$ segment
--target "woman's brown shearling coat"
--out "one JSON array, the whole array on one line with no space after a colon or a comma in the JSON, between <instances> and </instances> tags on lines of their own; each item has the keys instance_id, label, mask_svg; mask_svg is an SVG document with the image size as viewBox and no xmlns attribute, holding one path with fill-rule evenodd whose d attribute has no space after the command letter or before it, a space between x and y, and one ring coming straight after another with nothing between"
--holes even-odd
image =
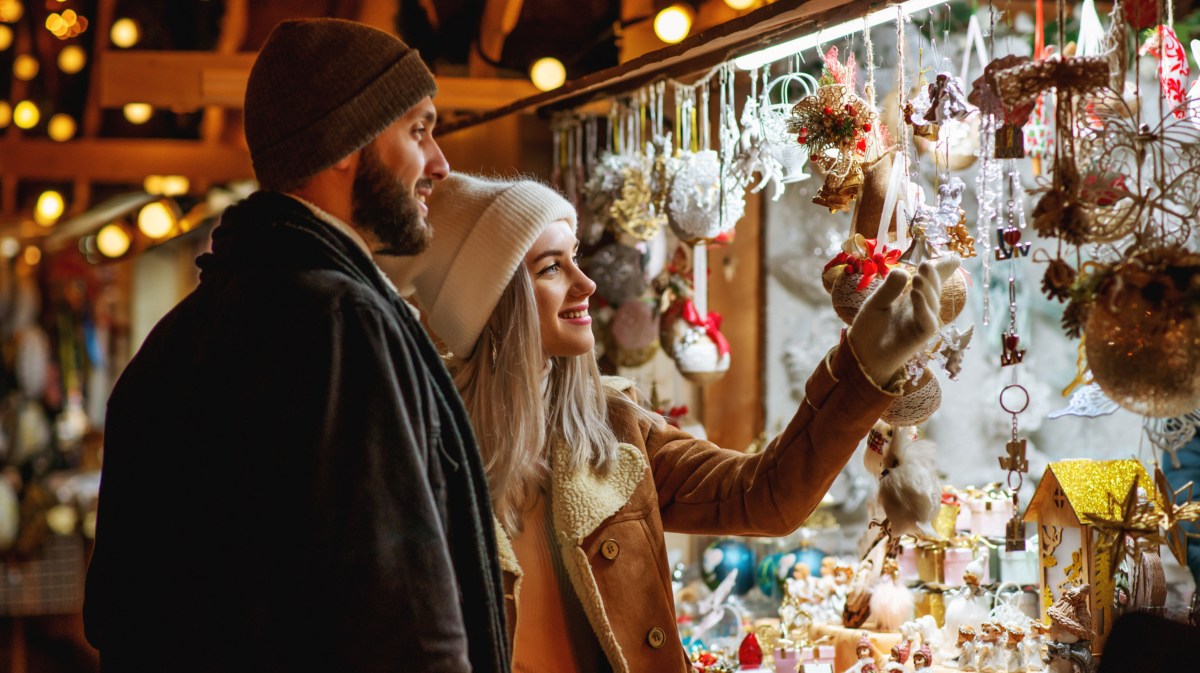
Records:
<instances>
[{"instance_id":1,"label":"woman's brown shearling coat","mask_svg":"<svg viewBox=\"0 0 1200 673\"><path fill-rule=\"evenodd\" d=\"M611 422L621 444L617 464L606 477L566 470L562 453L551 453L550 501L556 536L570 581L615 673L681 673L690 669L676 629L673 596L663 534L667 531L695 534L778 536L793 532L816 507L857 446L895 395L879 389L866 376L845 340L820 364L807 383L805 398L786 430L761 453L745 454L696 439L669 425L653 422L615 404ZM520 570L507 537L497 523L502 567L505 571L508 620L510 636L518 618ZM619 390L632 390L630 381L612 378L605 383Z\"/></svg>"}]
</instances>

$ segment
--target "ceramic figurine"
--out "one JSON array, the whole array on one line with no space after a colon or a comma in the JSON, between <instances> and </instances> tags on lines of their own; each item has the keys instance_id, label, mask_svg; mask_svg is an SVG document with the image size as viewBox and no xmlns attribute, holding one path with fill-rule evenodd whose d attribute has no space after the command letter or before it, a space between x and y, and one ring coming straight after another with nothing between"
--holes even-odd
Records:
<instances>
[{"instance_id":1,"label":"ceramic figurine","mask_svg":"<svg viewBox=\"0 0 1200 673\"><path fill-rule=\"evenodd\" d=\"M959 651L958 662L958 666L961 671L978 671L978 662L977 649L975 641L976 632L973 627L964 624L958 627L957 634L957 644Z\"/></svg>"},{"instance_id":2,"label":"ceramic figurine","mask_svg":"<svg viewBox=\"0 0 1200 673\"><path fill-rule=\"evenodd\" d=\"M986 591L980 585L980 577L982 573L982 559L977 559L967 565L963 573L963 586L953 591L948 599L944 616L944 637L947 647L958 638L961 643L961 626L971 627L972 637L978 632L983 622L989 619L990 610Z\"/></svg>"},{"instance_id":3,"label":"ceramic figurine","mask_svg":"<svg viewBox=\"0 0 1200 673\"><path fill-rule=\"evenodd\" d=\"M1040 621L1034 620L1029 623L1027 636L1022 643L1024 671L1042 671L1045 667L1043 648L1050 628Z\"/></svg>"},{"instance_id":4,"label":"ceramic figurine","mask_svg":"<svg viewBox=\"0 0 1200 673\"><path fill-rule=\"evenodd\" d=\"M1007 673L1007 665L1005 661L1006 647L1006 632L998 623L988 621L982 624L981 629L976 639L977 645L978 669L982 673Z\"/></svg>"},{"instance_id":5,"label":"ceramic figurine","mask_svg":"<svg viewBox=\"0 0 1200 673\"><path fill-rule=\"evenodd\" d=\"M1008 623L1004 628L1007 636L1006 643L1005 667L1001 673L1022 673L1027 670L1022 644L1026 636L1025 630L1015 623Z\"/></svg>"},{"instance_id":6,"label":"ceramic figurine","mask_svg":"<svg viewBox=\"0 0 1200 673\"><path fill-rule=\"evenodd\" d=\"M915 673L932 673L933 658L932 651L929 643L923 643L919 649L912 656Z\"/></svg>"},{"instance_id":7,"label":"ceramic figurine","mask_svg":"<svg viewBox=\"0 0 1200 673\"><path fill-rule=\"evenodd\" d=\"M889 660L884 666L885 673L905 673L906 669L905 665L909 656L912 644L910 640L903 640L891 649Z\"/></svg>"},{"instance_id":8,"label":"ceramic figurine","mask_svg":"<svg viewBox=\"0 0 1200 673\"><path fill-rule=\"evenodd\" d=\"M867 633L863 632L856 646L856 653L858 660L854 665L844 671L844 673L878 673L878 665L873 653L873 649Z\"/></svg>"},{"instance_id":9,"label":"ceramic figurine","mask_svg":"<svg viewBox=\"0 0 1200 673\"><path fill-rule=\"evenodd\" d=\"M1096 663L1091 652L1091 640L1093 636L1091 617L1087 602L1089 585L1084 584L1066 589L1061 597L1046 611L1051 620L1049 635L1050 639L1047 648L1047 656L1051 673L1095 673Z\"/></svg>"}]
</instances>

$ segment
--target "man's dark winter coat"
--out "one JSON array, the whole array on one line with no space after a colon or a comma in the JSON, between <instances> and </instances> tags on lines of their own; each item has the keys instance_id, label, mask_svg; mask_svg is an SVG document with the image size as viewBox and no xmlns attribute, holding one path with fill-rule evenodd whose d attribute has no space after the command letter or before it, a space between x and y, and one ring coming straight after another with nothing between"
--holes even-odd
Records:
<instances>
[{"instance_id":1,"label":"man's dark winter coat","mask_svg":"<svg viewBox=\"0 0 1200 673\"><path fill-rule=\"evenodd\" d=\"M262 191L228 210L213 236L213 252L200 257L201 285L158 324L117 383L109 404L96 545L88 576L85 609L86 636L100 651L104 671L507 671L509 657L502 612L503 596L486 481L465 411L431 342L359 246L290 197Z\"/></svg>"}]
</instances>

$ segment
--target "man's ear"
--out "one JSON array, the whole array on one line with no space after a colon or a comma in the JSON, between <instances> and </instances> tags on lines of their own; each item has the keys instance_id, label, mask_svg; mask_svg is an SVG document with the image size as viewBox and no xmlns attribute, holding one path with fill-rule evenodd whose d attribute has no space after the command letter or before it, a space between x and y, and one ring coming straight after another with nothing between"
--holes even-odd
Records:
<instances>
[{"instance_id":1,"label":"man's ear","mask_svg":"<svg viewBox=\"0 0 1200 673\"><path fill-rule=\"evenodd\" d=\"M352 172L356 170L360 155L363 150L360 149L334 163L331 167L332 168L340 172Z\"/></svg>"}]
</instances>

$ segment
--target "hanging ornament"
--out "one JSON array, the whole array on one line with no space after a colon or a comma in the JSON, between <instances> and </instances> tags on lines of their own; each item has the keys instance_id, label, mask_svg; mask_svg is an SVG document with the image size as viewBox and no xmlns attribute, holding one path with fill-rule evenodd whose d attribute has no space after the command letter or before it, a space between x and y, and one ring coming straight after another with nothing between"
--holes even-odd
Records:
<instances>
[{"instance_id":1,"label":"hanging ornament","mask_svg":"<svg viewBox=\"0 0 1200 673\"><path fill-rule=\"evenodd\" d=\"M927 421L940 406L942 397L940 385L930 369L924 368L916 382L909 381L902 387L900 397L893 400L880 417L882 421L893 426L917 426Z\"/></svg>"},{"instance_id":2,"label":"hanging ornament","mask_svg":"<svg viewBox=\"0 0 1200 673\"><path fill-rule=\"evenodd\" d=\"M614 360L619 367L637 367L649 362L658 351L659 317L650 303L639 299L634 299L623 303L617 308L612 317L610 328L615 354Z\"/></svg>"},{"instance_id":3,"label":"hanging ornament","mask_svg":"<svg viewBox=\"0 0 1200 673\"><path fill-rule=\"evenodd\" d=\"M856 234L843 244L842 250L825 267L822 279L832 296L835 311L847 324L851 324L863 302L887 275L890 270L898 266L901 250L891 249L875 240L864 238L862 234Z\"/></svg>"},{"instance_id":4,"label":"hanging ornament","mask_svg":"<svg viewBox=\"0 0 1200 673\"><path fill-rule=\"evenodd\" d=\"M787 129L795 135L798 143L807 147L811 162L826 174L826 180L813 202L829 208L833 212L850 210L850 203L856 196L863 182L862 162L867 159L869 147L877 142L878 116L855 91L856 65L852 53L844 66L839 62L837 48L832 46L824 55L824 67L818 92L803 99L793 107Z\"/></svg>"},{"instance_id":5,"label":"hanging ornament","mask_svg":"<svg viewBox=\"0 0 1200 673\"><path fill-rule=\"evenodd\" d=\"M1200 283L1200 255L1180 246L1150 249L1112 266L1100 269L1080 281L1081 286L1094 288L1089 316L1086 322L1086 355L1095 381L1114 402L1131 411L1153 417L1175 416L1200 408L1200 304L1196 294Z\"/></svg>"},{"instance_id":6,"label":"hanging ornament","mask_svg":"<svg viewBox=\"0 0 1200 673\"><path fill-rule=\"evenodd\" d=\"M709 383L719 379L727 372L730 362L730 346L720 329L722 319L719 313L709 311L702 315L691 299L680 299L673 303L663 314L660 325L660 341L664 350L671 356L680 372L687 379L696 383Z\"/></svg>"},{"instance_id":7,"label":"hanging ornament","mask_svg":"<svg viewBox=\"0 0 1200 673\"><path fill-rule=\"evenodd\" d=\"M772 201L777 201L784 193L786 175L781 158L781 152L785 145L768 137L767 126L763 121L761 107L765 102L760 101L756 90L758 79L751 74L751 92L744 103L740 121L742 130L731 140L723 132L722 139L723 147L731 146L736 147L731 172L742 184L751 185L755 174L760 176L759 182L751 187L751 193L759 193L769 184L773 184ZM785 130L784 118L781 114L776 132L782 134ZM808 156L806 152L800 163L801 173ZM730 125L732 130L736 130L737 125ZM789 146L796 147L793 143L787 142Z\"/></svg>"},{"instance_id":8,"label":"hanging ornament","mask_svg":"<svg viewBox=\"0 0 1200 673\"><path fill-rule=\"evenodd\" d=\"M636 249L617 243L613 243L600 248L596 253L586 260L585 269L588 275L596 284L596 293L614 306L619 306L641 295L647 285L642 266L642 253Z\"/></svg>"},{"instance_id":9,"label":"hanging ornament","mask_svg":"<svg viewBox=\"0 0 1200 673\"><path fill-rule=\"evenodd\" d=\"M1176 118L1183 119L1187 116L1185 102L1185 87L1190 71L1185 51L1173 28L1166 25L1158 25L1137 53L1141 56L1149 54L1158 61L1157 72L1163 96L1172 106L1172 113Z\"/></svg>"},{"instance_id":10,"label":"hanging ornament","mask_svg":"<svg viewBox=\"0 0 1200 673\"><path fill-rule=\"evenodd\" d=\"M1020 514L1019 497L1018 493L1023 483L1023 476L1028 470L1026 439L1019 437L1017 416L1028 408L1029 400L1028 391L1022 386L1013 382L1001 391L999 398L1001 408L1011 416L1011 437L1006 446L1005 455L999 458L1000 467L1008 472L1007 482L1013 498L1013 516L1006 526L1005 551L1024 551L1025 545L1024 524Z\"/></svg>"}]
</instances>

